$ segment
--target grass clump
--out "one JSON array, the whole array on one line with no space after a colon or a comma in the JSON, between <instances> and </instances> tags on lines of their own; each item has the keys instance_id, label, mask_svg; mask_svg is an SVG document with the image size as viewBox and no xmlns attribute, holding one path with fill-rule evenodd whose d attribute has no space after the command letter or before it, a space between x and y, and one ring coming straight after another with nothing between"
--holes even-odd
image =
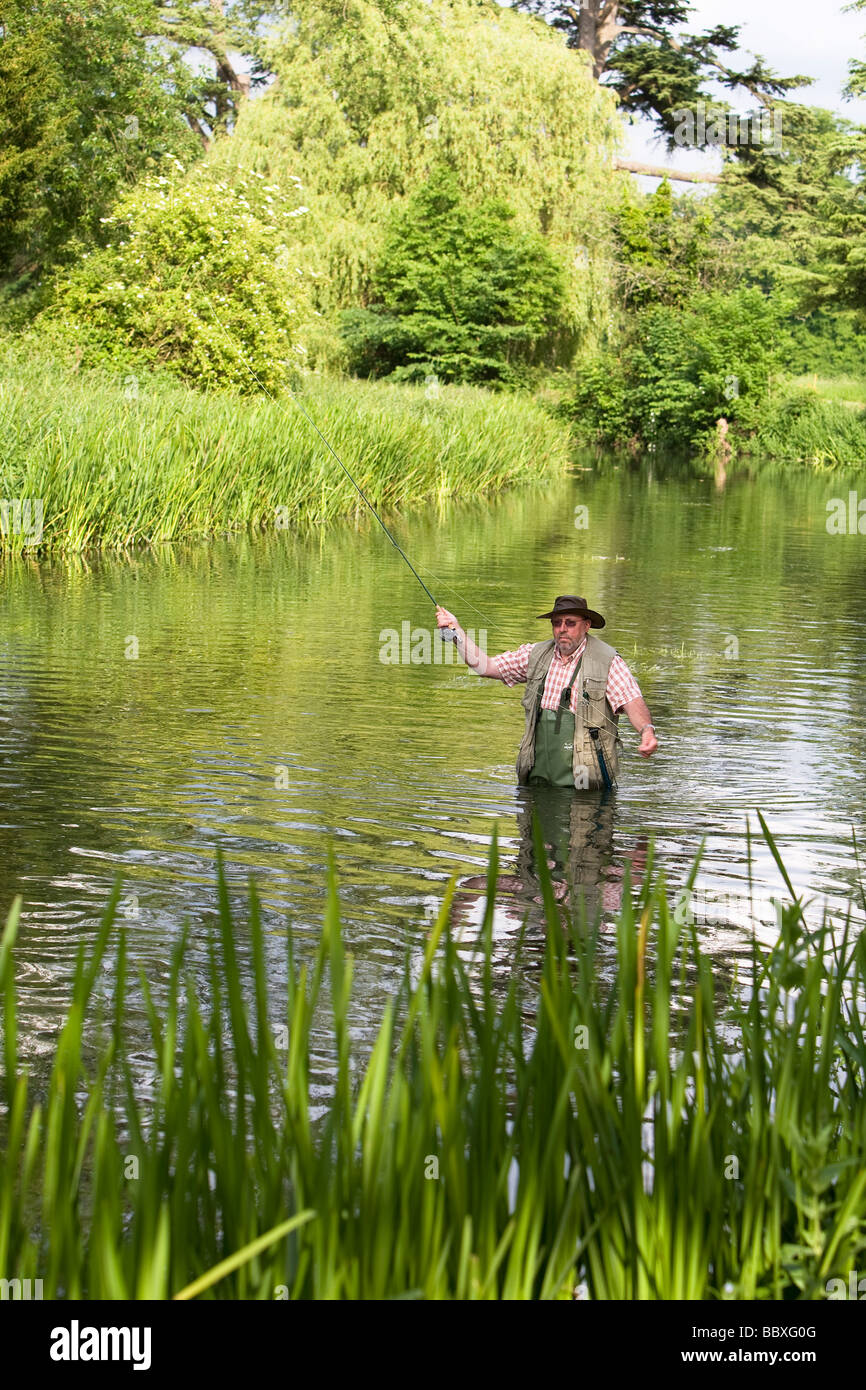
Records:
<instances>
[{"instance_id":1,"label":"grass clump","mask_svg":"<svg viewBox=\"0 0 866 1390\"><path fill-rule=\"evenodd\" d=\"M824 1298L830 1277L847 1277L866 1241L865 1105L866 1045L860 1020L866 950L847 930L809 932L796 898L782 912L779 942L767 955L755 947L744 989L721 990L694 932L670 911L663 881L649 870L637 896L626 892L617 923L613 983L602 984L598 961L602 938L565 915L542 868L547 938L530 1019L514 973L505 987L494 985L492 922L498 853L493 845L483 926L471 953L454 940L449 889L420 963L407 963L401 990L385 1009L370 1056L355 1067L349 1027L353 963L343 944L333 872L321 940L313 961L300 966L290 951L283 1051L271 1016L258 903L250 888L251 998L242 997L237 939L220 867L218 927L211 943L207 1007L185 962L186 931L174 952L165 1008L158 1011L145 986L155 1077L151 1103L139 1100L122 1032L126 995L123 935L117 938L110 1040L95 1066L83 1062L82 1033L112 934L118 885L89 958L80 954L72 1002L44 1095L37 1104L18 1059L12 957L18 909L8 920L0 960L4 1013L5 1102L0 1173L0 1267L19 1278L43 1278L45 1298L124 1297L553 1299L570 1296L579 1281L594 1299ZM326 1006L331 1012L334 1087L325 1104L310 1094L312 1018ZM133 1156L136 1180L124 1177Z\"/></svg>"},{"instance_id":2,"label":"grass clump","mask_svg":"<svg viewBox=\"0 0 866 1390\"><path fill-rule=\"evenodd\" d=\"M789 383L770 399L761 415L755 434L748 444L749 452L759 453L821 467L841 467L866 464L866 402L863 398L863 385L850 378L841 378L833 383L812 377Z\"/></svg>"},{"instance_id":3,"label":"grass clump","mask_svg":"<svg viewBox=\"0 0 866 1390\"><path fill-rule=\"evenodd\" d=\"M208 536L252 528L302 528L366 512L357 492L289 395L277 400L199 393L156 376L77 371L46 357L24 362L18 349L0 346L0 429L4 438L0 498L42 500L42 535L37 539L35 526L0 526L0 549L46 548L71 552ZM387 511L450 497L467 497L540 481L569 467L568 432L527 395L492 394L480 388L400 385L308 376L298 399L374 504Z\"/></svg>"}]
</instances>

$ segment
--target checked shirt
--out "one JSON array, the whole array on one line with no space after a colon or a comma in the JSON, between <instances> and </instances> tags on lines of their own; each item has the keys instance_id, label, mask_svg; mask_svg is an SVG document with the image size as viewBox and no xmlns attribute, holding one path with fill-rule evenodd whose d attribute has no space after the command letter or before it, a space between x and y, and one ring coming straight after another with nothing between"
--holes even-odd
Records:
<instances>
[{"instance_id":1,"label":"checked shirt","mask_svg":"<svg viewBox=\"0 0 866 1390\"><path fill-rule=\"evenodd\" d=\"M620 712L624 705L641 696L641 691L624 660L617 653L611 662L606 687L606 698L615 714ZM562 692L567 686L577 663L586 646L586 637L571 658L562 659L555 652L546 679L541 704L542 708L557 710ZM496 657L497 664L506 685L511 686L526 682L529 657L534 643L525 643L514 651L506 652ZM576 684L572 692L570 709L575 712L576 707L577 689Z\"/></svg>"}]
</instances>

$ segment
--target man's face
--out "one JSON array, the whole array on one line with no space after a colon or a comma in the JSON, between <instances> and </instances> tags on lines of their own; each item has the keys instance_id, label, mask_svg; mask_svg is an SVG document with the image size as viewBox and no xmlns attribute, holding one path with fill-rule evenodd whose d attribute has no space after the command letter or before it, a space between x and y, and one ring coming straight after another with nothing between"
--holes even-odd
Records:
<instances>
[{"instance_id":1,"label":"man's face","mask_svg":"<svg viewBox=\"0 0 866 1390\"><path fill-rule=\"evenodd\" d=\"M552 619L553 636L555 641L557 654L561 657L571 657L583 640L590 626L590 620L574 614L565 614Z\"/></svg>"}]
</instances>

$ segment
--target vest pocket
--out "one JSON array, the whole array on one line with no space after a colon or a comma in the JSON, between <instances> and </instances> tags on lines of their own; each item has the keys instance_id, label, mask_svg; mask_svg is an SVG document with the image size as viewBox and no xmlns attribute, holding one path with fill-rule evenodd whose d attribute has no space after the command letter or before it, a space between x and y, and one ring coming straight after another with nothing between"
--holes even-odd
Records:
<instances>
[{"instance_id":1,"label":"vest pocket","mask_svg":"<svg viewBox=\"0 0 866 1390\"><path fill-rule=\"evenodd\" d=\"M584 691L584 705L590 707L603 705L606 697L606 679L585 674L583 683ZM600 722L593 716L588 722L594 724Z\"/></svg>"}]
</instances>

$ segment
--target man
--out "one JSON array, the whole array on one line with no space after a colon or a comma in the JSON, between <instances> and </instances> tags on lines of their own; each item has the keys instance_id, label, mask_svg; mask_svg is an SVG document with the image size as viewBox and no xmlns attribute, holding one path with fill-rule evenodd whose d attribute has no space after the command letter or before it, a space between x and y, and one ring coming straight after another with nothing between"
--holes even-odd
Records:
<instances>
[{"instance_id":1,"label":"man","mask_svg":"<svg viewBox=\"0 0 866 1390\"><path fill-rule=\"evenodd\" d=\"M605 618L588 608L584 599L573 595L557 596L552 611L538 616L552 620L552 639L523 645L516 650L488 659L468 638L453 614L437 606L438 627L454 629L458 653L480 676L502 680L506 685L527 684L522 703L526 712L526 725L517 760L517 779L522 783L608 790L616 784L621 744L618 733L619 713L624 712L640 736L639 753L648 758L658 747L650 712L627 665L613 648L590 634L589 629L605 627Z\"/></svg>"}]
</instances>

